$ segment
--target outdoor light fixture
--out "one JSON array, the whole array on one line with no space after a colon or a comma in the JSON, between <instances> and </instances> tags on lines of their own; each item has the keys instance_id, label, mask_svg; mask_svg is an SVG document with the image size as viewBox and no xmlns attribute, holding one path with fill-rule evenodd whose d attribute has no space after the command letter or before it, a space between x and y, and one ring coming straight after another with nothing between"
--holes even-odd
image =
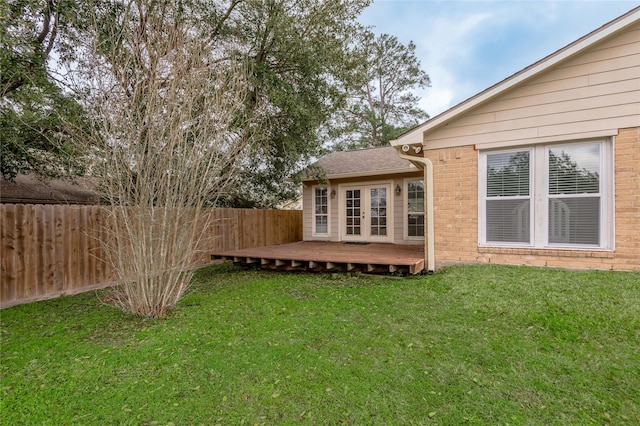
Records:
<instances>
[{"instance_id":1,"label":"outdoor light fixture","mask_svg":"<svg viewBox=\"0 0 640 426\"><path fill-rule=\"evenodd\" d=\"M396 185L395 191L396 195L400 195L401 193L401 187L398 183L398 185Z\"/></svg>"},{"instance_id":2,"label":"outdoor light fixture","mask_svg":"<svg viewBox=\"0 0 640 426\"><path fill-rule=\"evenodd\" d=\"M412 148L415 153L415 154L419 154L422 150L422 147L420 146L411 146L407 144L406 144L402 146L402 152L407 153L408 153Z\"/></svg>"},{"instance_id":3,"label":"outdoor light fixture","mask_svg":"<svg viewBox=\"0 0 640 426\"><path fill-rule=\"evenodd\" d=\"M335 198L336 192L335 188L334 190L333 188L330 194L332 199Z\"/></svg>"}]
</instances>

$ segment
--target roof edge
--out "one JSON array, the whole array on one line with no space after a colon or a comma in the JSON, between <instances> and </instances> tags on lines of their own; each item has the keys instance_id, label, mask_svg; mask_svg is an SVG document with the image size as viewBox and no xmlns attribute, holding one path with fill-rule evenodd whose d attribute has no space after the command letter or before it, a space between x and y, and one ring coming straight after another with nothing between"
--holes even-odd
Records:
<instances>
[{"instance_id":1,"label":"roof edge","mask_svg":"<svg viewBox=\"0 0 640 426\"><path fill-rule=\"evenodd\" d=\"M328 175L323 178L327 180L338 179L342 179L362 177L372 176L389 175L398 174L415 173L421 170L412 164L413 168L392 169L386 170L381 170L353 173L347 173ZM318 179L316 178L311 177L301 178L301 182L309 182L318 181Z\"/></svg>"},{"instance_id":2,"label":"roof edge","mask_svg":"<svg viewBox=\"0 0 640 426\"><path fill-rule=\"evenodd\" d=\"M396 140L389 141L392 146L423 142L422 136L424 132L431 130L447 123L453 119L471 109L490 101L499 95L523 82L536 76L553 66L568 59L615 33L635 23L640 20L640 5L626 13L618 17L565 46L482 91L472 96L421 124L399 136Z\"/></svg>"}]
</instances>

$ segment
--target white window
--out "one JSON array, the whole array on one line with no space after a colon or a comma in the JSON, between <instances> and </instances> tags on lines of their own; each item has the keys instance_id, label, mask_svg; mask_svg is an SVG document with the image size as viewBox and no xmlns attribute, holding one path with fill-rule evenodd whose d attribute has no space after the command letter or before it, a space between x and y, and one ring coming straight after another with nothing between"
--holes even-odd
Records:
<instances>
[{"instance_id":1,"label":"white window","mask_svg":"<svg viewBox=\"0 0 640 426\"><path fill-rule=\"evenodd\" d=\"M601 144L597 143L551 146L546 149L546 157L548 164L548 240L549 244L571 244L600 246L601 201Z\"/></svg>"},{"instance_id":2,"label":"white window","mask_svg":"<svg viewBox=\"0 0 640 426\"><path fill-rule=\"evenodd\" d=\"M485 242L490 243L510 243L531 244L531 209L530 166L531 153L528 149L519 151L514 151L487 153L484 158L486 166L485 180L486 184L484 189L485 199L485 220L486 231Z\"/></svg>"},{"instance_id":3,"label":"white window","mask_svg":"<svg viewBox=\"0 0 640 426\"><path fill-rule=\"evenodd\" d=\"M484 152L480 154L479 198L480 220L480 243L486 245L497 245L523 247L611 248L613 229L611 217L611 199L612 169L610 165L610 145L603 141L585 142L536 146L531 148Z\"/></svg>"},{"instance_id":4,"label":"white window","mask_svg":"<svg viewBox=\"0 0 640 426\"><path fill-rule=\"evenodd\" d=\"M313 233L316 235L327 235L329 232L329 216L328 193L328 188L323 186L324 187L314 187L313 195L313 209L314 213L313 228Z\"/></svg>"},{"instance_id":5,"label":"white window","mask_svg":"<svg viewBox=\"0 0 640 426\"><path fill-rule=\"evenodd\" d=\"M424 184L423 180L408 180L406 183L406 192L407 196L406 207L406 215L407 221L406 236L410 239L413 237L419 237L421 240L424 235Z\"/></svg>"}]
</instances>

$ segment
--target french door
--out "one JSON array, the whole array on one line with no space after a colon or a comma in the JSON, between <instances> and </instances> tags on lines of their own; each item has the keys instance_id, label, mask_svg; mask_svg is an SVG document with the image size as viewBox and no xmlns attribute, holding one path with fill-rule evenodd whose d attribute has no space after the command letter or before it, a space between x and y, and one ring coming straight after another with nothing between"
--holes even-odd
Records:
<instances>
[{"instance_id":1,"label":"french door","mask_svg":"<svg viewBox=\"0 0 640 426\"><path fill-rule=\"evenodd\" d=\"M371 185L343 187L341 192L342 210L341 219L342 225L341 233L343 241L376 241L380 242L391 241L393 232L392 225L391 196L391 184L377 184Z\"/></svg>"}]
</instances>

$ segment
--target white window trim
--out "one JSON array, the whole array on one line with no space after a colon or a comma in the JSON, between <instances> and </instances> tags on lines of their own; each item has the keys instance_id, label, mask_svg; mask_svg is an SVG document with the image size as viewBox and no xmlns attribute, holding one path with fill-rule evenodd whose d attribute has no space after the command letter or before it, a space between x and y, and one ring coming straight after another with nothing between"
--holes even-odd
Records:
<instances>
[{"instance_id":1,"label":"white window trim","mask_svg":"<svg viewBox=\"0 0 640 426\"><path fill-rule=\"evenodd\" d=\"M424 186L424 177L413 177L411 178L405 178L403 181L403 236L404 240L411 241L423 241L425 237L423 236L408 236L408 227L409 226L408 219L408 186L409 182L418 181L422 181ZM427 214L423 210L423 215ZM426 192L426 184L424 187Z\"/></svg>"},{"instance_id":2,"label":"white window trim","mask_svg":"<svg viewBox=\"0 0 640 426\"><path fill-rule=\"evenodd\" d=\"M614 142L613 138L558 142L507 149L495 149L479 151L478 156L479 165L478 170L479 175L478 184L478 239L480 247L502 247L581 250L614 250L615 239L614 189L613 150ZM601 174L600 185L600 245L588 245L549 243L548 226L548 185L549 181L548 170L548 148L555 146L586 144L590 143L600 143L600 170ZM506 243L486 242L486 179L487 155L500 152L514 152L530 150L530 220L531 244Z\"/></svg>"},{"instance_id":3,"label":"white window trim","mask_svg":"<svg viewBox=\"0 0 640 426\"><path fill-rule=\"evenodd\" d=\"M312 216L312 236L317 237L328 237L331 233L331 185L313 185L311 189L312 203L312 208L311 212ZM316 189L326 188L327 192L327 233L320 233L316 232L316 198L315 193Z\"/></svg>"},{"instance_id":4,"label":"white window trim","mask_svg":"<svg viewBox=\"0 0 640 426\"><path fill-rule=\"evenodd\" d=\"M534 247L535 229L535 218L534 214L535 198L535 189L537 182L534 182L535 157L533 148L529 147L519 147L510 149L502 149L479 151L479 166L478 195L479 199L478 206L478 219L479 245L489 247L500 247L529 248ZM530 164L529 177L529 196L512 196L508 199L529 199L529 217L533 218L530 227L529 243L493 242L487 242L487 233L485 216L486 204L488 197L486 196L487 176L487 163L486 158L488 154L516 152L521 152L528 151Z\"/></svg>"},{"instance_id":5,"label":"white window trim","mask_svg":"<svg viewBox=\"0 0 640 426\"><path fill-rule=\"evenodd\" d=\"M613 175L611 156L609 148L611 144L604 140L590 140L571 143L571 145L575 145L599 143L600 174L599 185L600 212L599 245L587 245L552 243L549 242L549 233L545 228L545 232L541 233L541 243L547 248L559 248L586 249L590 250L597 249L609 249L611 245L612 228L607 225L613 215L611 210L610 195L613 191L613 188L608 188ZM556 146L565 146L570 143L554 143L535 148L543 150L539 155L544 155L544 183L542 187L543 196L545 201L549 199L549 178L548 173L549 159L548 152L549 148ZM548 227L549 203L544 201L543 206L543 215L545 219L545 226ZM576 194L572 198L588 197L593 195L592 194Z\"/></svg>"}]
</instances>

